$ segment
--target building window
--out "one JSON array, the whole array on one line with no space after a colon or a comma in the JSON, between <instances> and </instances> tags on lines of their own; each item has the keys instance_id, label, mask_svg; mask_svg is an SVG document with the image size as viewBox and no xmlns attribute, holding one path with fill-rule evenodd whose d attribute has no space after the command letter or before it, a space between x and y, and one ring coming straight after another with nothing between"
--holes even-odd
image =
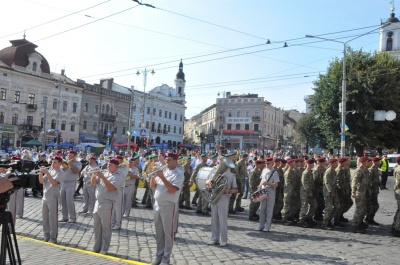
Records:
<instances>
[{"instance_id":1,"label":"building window","mask_svg":"<svg viewBox=\"0 0 400 265\"><path fill-rule=\"evenodd\" d=\"M165 112L165 118L169 117L168 116L168 112L166 110Z\"/></svg>"},{"instance_id":2,"label":"building window","mask_svg":"<svg viewBox=\"0 0 400 265\"><path fill-rule=\"evenodd\" d=\"M84 106L84 112L88 112L89 104L90 103L85 103Z\"/></svg>"},{"instance_id":3,"label":"building window","mask_svg":"<svg viewBox=\"0 0 400 265\"><path fill-rule=\"evenodd\" d=\"M85 130L87 129L87 121L85 120L84 119L82 129Z\"/></svg>"},{"instance_id":4,"label":"building window","mask_svg":"<svg viewBox=\"0 0 400 265\"><path fill-rule=\"evenodd\" d=\"M149 121L146 121L146 128L149 128Z\"/></svg>"},{"instance_id":5,"label":"building window","mask_svg":"<svg viewBox=\"0 0 400 265\"><path fill-rule=\"evenodd\" d=\"M35 94L31 93L29 93L29 97L28 95L29 100L28 104L35 104Z\"/></svg>"},{"instance_id":6,"label":"building window","mask_svg":"<svg viewBox=\"0 0 400 265\"><path fill-rule=\"evenodd\" d=\"M162 117L162 110L160 108L159 113L159 117Z\"/></svg>"},{"instance_id":7,"label":"building window","mask_svg":"<svg viewBox=\"0 0 400 265\"><path fill-rule=\"evenodd\" d=\"M176 126L174 126L174 130L173 133L176 133Z\"/></svg>"},{"instance_id":8,"label":"building window","mask_svg":"<svg viewBox=\"0 0 400 265\"><path fill-rule=\"evenodd\" d=\"M51 129L56 129L56 121L57 120L53 119L51 121Z\"/></svg>"},{"instance_id":9,"label":"building window","mask_svg":"<svg viewBox=\"0 0 400 265\"><path fill-rule=\"evenodd\" d=\"M95 105L95 114L98 114L99 112L99 105Z\"/></svg>"},{"instance_id":10,"label":"building window","mask_svg":"<svg viewBox=\"0 0 400 265\"><path fill-rule=\"evenodd\" d=\"M171 128L170 125L168 125L168 131L169 133Z\"/></svg>"},{"instance_id":11,"label":"building window","mask_svg":"<svg viewBox=\"0 0 400 265\"><path fill-rule=\"evenodd\" d=\"M249 130L250 128L250 124L245 124L245 130Z\"/></svg>"},{"instance_id":12,"label":"building window","mask_svg":"<svg viewBox=\"0 0 400 265\"><path fill-rule=\"evenodd\" d=\"M93 127L93 131L97 131L97 122L94 122Z\"/></svg>"},{"instance_id":13,"label":"building window","mask_svg":"<svg viewBox=\"0 0 400 265\"><path fill-rule=\"evenodd\" d=\"M259 110L260 109L255 109L254 113L256 114L254 116L258 117L259 115L260 117Z\"/></svg>"},{"instance_id":14,"label":"building window","mask_svg":"<svg viewBox=\"0 0 400 265\"><path fill-rule=\"evenodd\" d=\"M33 62L32 67L32 71L36 72L37 70L37 63L35 62Z\"/></svg>"},{"instance_id":15,"label":"building window","mask_svg":"<svg viewBox=\"0 0 400 265\"><path fill-rule=\"evenodd\" d=\"M67 111L67 107L68 103L69 102L65 101L63 103L63 112L66 112Z\"/></svg>"},{"instance_id":16,"label":"building window","mask_svg":"<svg viewBox=\"0 0 400 265\"><path fill-rule=\"evenodd\" d=\"M136 103L134 103L132 107L132 111L134 111L135 113L136 109Z\"/></svg>"},{"instance_id":17,"label":"building window","mask_svg":"<svg viewBox=\"0 0 400 265\"><path fill-rule=\"evenodd\" d=\"M0 112L0 123L4 123L4 112Z\"/></svg>"},{"instance_id":18,"label":"building window","mask_svg":"<svg viewBox=\"0 0 400 265\"><path fill-rule=\"evenodd\" d=\"M153 108L153 115L156 115L156 108Z\"/></svg>"},{"instance_id":19,"label":"building window","mask_svg":"<svg viewBox=\"0 0 400 265\"><path fill-rule=\"evenodd\" d=\"M182 132L182 128L180 126L179 128L179 134L183 133Z\"/></svg>"},{"instance_id":20,"label":"building window","mask_svg":"<svg viewBox=\"0 0 400 265\"><path fill-rule=\"evenodd\" d=\"M250 109L246 109L246 117L250 117Z\"/></svg>"},{"instance_id":21,"label":"building window","mask_svg":"<svg viewBox=\"0 0 400 265\"><path fill-rule=\"evenodd\" d=\"M183 119L183 115L180 115L180 121L184 120Z\"/></svg>"},{"instance_id":22,"label":"building window","mask_svg":"<svg viewBox=\"0 0 400 265\"><path fill-rule=\"evenodd\" d=\"M241 109L237 109L237 115L235 116L240 117L241 117Z\"/></svg>"},{"instance_id":23,"label":"building window","mask_svg":"<svg viewBox=\"0 0 400 265\"><path fill-rule=\"evenodd\" d=\"M74 132L75 130L75 123L71 123L71 132Z\"/></svg>"},{"instance_id":24,"label":"building window","mask_svg":"<svg viewBox=\"0 0 400 265\"><path fill-rule=\"evenodd\" d=\"M240 130L241 126L240 124L236 124L236 128L234 129L239 130Z\"/></svg>"},{"instance_id":25,"label":"building window","mask_svg":"<svg viewBox=\"0 0 400 265\"><path fill-rule=\"evenodd\" d=\"M15 103L19 103L20 99L20 91L15 91L14 100Z\"/></svg>"},{"instance_id":26,"label":"building window","mask_svg":"<svg viewBox=\"0 0 400 265\"><path fill-rule=\"evenodd\" d=\"M134 127L135 125L135 118L131 119L131 126Z\"/></svg>"},{"instance_id":27,"label":"building window","mask_svg":"<svg viewBox=\"0 0 400 265\"><path fill-rule=\"evenodd\" d=\"M107 103L106 108L106 114L109 114L110 111L110 107ZM103 111L103 113L104 113L104 112Z\"/></svg>"},{"instance_id":28,"label":"building window","mask_svg":"<svg viewBox=\"0 0 400 265\"><path fill-rule=\"evenodd\" d=\"M6 100L6 91L8 91L4 88L1 88L0 93L0 100Z\"/></svg>"},{"instance_id":29,"label":"building window","mask_svg":"<svg viewBox=\"0 0 400 265\"><path fill-rule=\"evenodd\" d=\"M123 127L122 130L122 134L125 135L126 133L126 127ZM116 133L117 133L117 132L116 131Z\"/></svg>"},{"instance_id":30,"label":"building window","mask_svg":"<svg viewBox=\"0 0 400 265\"><path fill-rule=\"evenodd\" d=\"M62 121L61 126L61 130L65 131L66 129L66 121Z\"/></svg>"},{"instance_id":31,"label":"building window","mask_svg":"<svg viewBox=\"0 0 400 265\"><path fill-rule=\"evenodd\" d=\"M228 117L232 117L232 109L228 109Z\"/></svg>"},{"instance_id":32,"label":"building window","mask_svg":"<svg viewBox=\"0 0 400 265\"><path fill-rule=\"evenodd\" d=\"M177 113L175 113L175 120L177 120Z\"/></svg>"},{"instance_id":33,"label":"building window","mask_svg":"<svg viewBox=\"0 0 400 265\"><path fill-rule=\"evenodd\" d=\"M74 102L73 105L73 113L77 113L77 103Z\"/></svg>"},{"instance_id":34,"label":"building window","mask_svg":"<svg viewBox=\"0 0 400 265\"><path fill-rule=\"evenodd\" d=\"M75 144L74 139L70 139L69 142L74 145Z\"/></svg>"},{"instance_id":35,"label":"building window","mask_svg":"<svg viewBox=\"0 0 400 265\"><path fill-rule=\"evenodd\" d=\"M59 100L55 99L53 101L53 109L58 109L58 101Z\"/></svg>"},{"instance_id":36,"label":"building window","mask_svg":"<svg viewBox=\"0 0 400 265\"><path fill-rule=\"evenodd\" d=\"M115 114L116 118L118 118L118 115L119 113L116 109Z\"/></svg>"},{"instance_id":37,"label":"building window","mask_svg":"<svg viewBox=\"0 0 400 265\"><path fill-rule=\"evenodd\" d=\"M259 131L259 124L254 124L254 131Z\"/></svg>"},{"instance_id":38,"label":"building window","mask_svg":"<svg viewBox=\"0 0 400 265\"><path fill-rule=\"evenodd\" d=\"M147 114L150 114L150 107L147 107Z\"/></svg>"},{"instance_id":39,"label":"building window","mask_svg":"<svg viewBox=\"0 0 400 265\"><path fill-rule=\"evenodd\" d=\"M27 125L33 125L33 116L27 116Z\"/></svg>"},{"instance_id":40,"label":"building window","mask_svg":"<svg viewBox=\"0 0 400 265\"><path fill-rule=\"evenodd\" d=\"M227 124L227 129L230 130L232 129L232 124Z\"/></svg>"},{"instance_id":41,"label":"building window","mask_svg":"<svg viewBox=\"0 0 400 265\"><path fill-rule=\"evenodd\" d=\"M14 113L12 119L12 123L13 125L17 125L18 123L18 114L16 113Z\"/></svg>"},{"instance_id":42,"label":"building window","mask_svg":"<svg viewBox=\"0 0 400 265\"><path fill-rule=\"evenodd\" d=\"M172 113L170 111L169 113L169 119L171 119L171 117Z\"/></svg>"},{"instance_id":43,"label":"building window","mask_svg":"<svg viewBox=\"0 0 400 265\"><path fill-rule=\"evenodd\" d=\"M44 124L43 118L41 118L41 126L40 124L41 128L43 128L43 124Z\"/></svg>"}]
</instances>

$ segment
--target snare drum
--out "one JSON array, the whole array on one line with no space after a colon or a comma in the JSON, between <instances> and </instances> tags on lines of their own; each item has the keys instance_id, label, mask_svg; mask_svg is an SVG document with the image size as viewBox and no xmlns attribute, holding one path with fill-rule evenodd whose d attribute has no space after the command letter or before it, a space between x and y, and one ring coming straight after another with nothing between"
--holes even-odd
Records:
<instances>
[{"instance_id":1,"label":"snare drum","mask_svg":"<svg viewBox=\"0 0 400 265\"><path fill-rule=\"evenodd\" d=\"M266 188L261 188L263 189L260 189L256 191L251 195L254 202L259 202L268 198L268 192Z\"/></svg>"}]
</instances>

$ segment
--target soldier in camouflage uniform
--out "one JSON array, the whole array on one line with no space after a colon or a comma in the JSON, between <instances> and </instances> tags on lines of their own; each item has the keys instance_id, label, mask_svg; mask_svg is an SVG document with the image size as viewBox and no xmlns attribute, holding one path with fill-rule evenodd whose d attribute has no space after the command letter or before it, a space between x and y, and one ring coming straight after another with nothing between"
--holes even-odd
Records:
<instances>
[{"instance_id":1,"label":"soldier in camouflage uniform","mask_svg":"<svg viewBox=\"0 0 400 265\"><path fill-rule=\"evenodd\" d=\"M294 217L295 221L299 221L300 212L301 208L301 199L300 194L302 183L301 184L302 174L305 170L304 165L304 158L299 158L297 159L296 160L296 171L297 175L296 182L296 188L295 188L298 195L298 199L297 201L298 205L296 207L297 211L294 215Z\"/></svg>"},{"instance_id":2,"label":"soldier in camouflage uniform","mask_svg":"<svg viewBox=\"0 0 400 265\"><path fill-rule=\"evenodd\" d=\"M337 178L336 184L337 190L338 208L335 215L335 221L334 225L343 227L344 225L340 222L347 222L348 220L343 217L343 214L349 210L353 204L353 200L351 198L351 178L349 168L349 162L348 158L343 157L338 160L339 165L336 169L336 180Z\"/></svg>"},{"instance_id":3,"label":"soldier in camouflage uniform","mask_svg":"<svg viewBox=\"0 0 400 265\"><path fill-rule=\"evenodd\" d=\"M278 186L276 189L276 195L275 199L274 212L273 219L278 220L282 220L281 211L283 207L284 189L284 174L282 169L286 164L286 160L281 159L277 158L274 158L274 167L275 169L278 173L280 181Z\"/></svg>"},{"instance_id":4,"label":"soldier in camouflage uniform","mask_svg":"<svg viewBox=\"0 0 400 265\"><path fill-rule=\"evenodd\" d=\"M326 162L325 158L319 158L317 161L317 166L313 171L314 184L313 195L314 195L317 202L318 207L317 208L314 219L322 221L323 219L323 213L325 205L323 194L323 178L326 168Z\"/></svg>"},{"instance_id":5,"label":"soldier in camouflage uniform","mask_svg":"<svg viewBox=\"0 0 400 265\"><path fill-rule=\"evenodd\" d=\"M205 215L209 215L208 210L208 204L203 197L203 196L198 187L196 188L199 195L199 199L197 204L196 213L199 214ZM189 184L190 187L194 182L195 184L195 180L199 171L202 167L207 167L207 156L206 154L202 154L200 155L202 162L197 165L193 171Z\"/></svg>"},{"instance_id":6,"label":"soldier in camouflage uniform","mask_svg":"<svg viewBox=\"0 0 400 265\"><path fill-rule=\"evenodd\" d=\"M229 207L229 211L233 211L233 209L238 212L242 212L245 210L244 209L241 205L241 201L244 193L244 189L245 179L247 172L247 164L248 154L246 153L242 153L240 161L236 162L235 173L236 180L238 193L231 196L230 199ZM235 203L235 208L234 206Z\"/></svg>"},{"instance_id":7,"label":"soldier in camouflage uniform","mask_svg":"<svg viewBox=\"0 0 400 265\"><path fill-rule=\"evenodd\" d=\"M380 225L374 219L375 215L379 208L378 197L379 192L381 184L380 178L380 174L379 170L380 160L378 157L374 157L373 159L372 157L372 165L369 169L370 181L370 194L368 198L367 209L367 214L365 220L368 224L375 225Z\"/></svg>"},{"instance_id":8,"label":"soldier in camouflage uniform","mask_svg":"<svg viewBox=\"0 0 400 265\"><path fill-rule=\"evenodd\" d=\"M329 230L333 230L333 224L330 222L335 215L336 211L338 208L338 204L336 196L336 192L337 190L336 185L337 181L335 168L336 169L338 165L337 159L329 159L329 168L325 172L323 179L323 193L325 204L325 209L323 221L323 229Z\"/></svg>"},{"instance_id":9,"label":"soldier in camouflage uniform","mask_svg":"<svg viewBox=\"0 0 400 265\"><path fill-rule=\"evenodd\" d=\"M187 156L186 158L186 162L184 166L184 180L179 202L180 206L186 209L191 210L190 203L190 185L189 185L191 177L193 172L193 168L191 166L191 156Z\"/></svg>"},{"instance_id":10,"label":"soldier in camouflage uniform","mask_svg":"<svg viewBox=\"0 0 400 265\"><path fill-rule=\"evenodd\" d=\"M397 207L398 207L395 215L394 218L391 230L392 234L397 237L400 237L400 157L396 157L396 162L398 166L395 169L393 174L395 182L394 187L394 195L397 202Z\"/></svg>"},{"instance_id":11,"label":"soldier in camouflage uniform","mask_svg":"<svg viewBox=\"0 0 400 265\"><path fill-rule=\"evenodd\" d=\"M261 174L265 166L265 161L263 160L256 160L255 163L255 167L251 173L250 178L249 176L250 195L254 193L254 192L258 190L258 186L260 183L261 178ZM259 217L256 213L260 205L260 202L255 202L251 200L249 208L249 220L258 221Z\"/></svg>"},{"instance_id":12,"label":"soldier in camouflage uniform","mask_svg":"<svg viewBox=\"0 0 400 265\"><path fill-rule=\"evenodd\" d=\"M308 227L316 225L315 221L313 221L313 217L317 208L317 204L315 199L313 195L314 181L312 172L312 168L314 167L315 160L311 159L307 159L307 168L303 171L301 179L301 188L300 192L301 204L300 217L299 222L300 220L300 225L307 228Z\"/></svg>"},{"instance_id":13,"label":"soldier in camouflage uniform","mask_svg":"<svg viewBox=\"0 0 400 265\"><path fill-rule=\"evenodd\" d=\"M296 186L296 182L297 174L294 169L295 169L295 159L287 159L288 170L284 174L285 181L284 192L284 205L282 211L282 224L287 225L292 225L292 221L294 214L298 211L297 207L298 203L299 193L298 195L295 188Z\"/></svg>"},{"instance_id":14,"label":"soldier in camouflage uniform","mask_svg":"<svg viewBox=\"0 0 400 265\"><path fill-rule=\"evenodd\" d=\"M361 157L359 160L361 166L357 168L352 180L352 196L355 200L356 207L353 219L353 232L358 233L365 233L365 229L368 227L364 224L363 220L367 212L366 206L367 204L367 193L369 193L370 184L369 182L368 159L367 157Z\"/></svg>"}]
</instances>

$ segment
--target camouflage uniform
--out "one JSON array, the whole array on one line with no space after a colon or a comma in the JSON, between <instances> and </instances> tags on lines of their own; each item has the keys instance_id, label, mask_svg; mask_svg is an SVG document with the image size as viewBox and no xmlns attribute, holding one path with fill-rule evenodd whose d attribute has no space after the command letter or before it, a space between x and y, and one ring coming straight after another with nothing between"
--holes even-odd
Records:
<instances>
[{"instance_id":1,"label":"camouflage uniform","mask_svg":"<svg viewBox=\"0 0 400 265\"><path fill-rule=\"evenodd\" d=\"M262 169L259 169L255 168L251 173L250 177L249 178L250 194L253 194L256 190L257 192L261 179L261 177ZM256 213L260 205L260 202L255 202L252 200L251 200L249 208L250 209L249 214L249 216L250 218L256 216Z\"/></svg>"},{"instance_id":2,"label":"camouflage uniform","mask_svg":"<svg viewBox=\"0 0 400 265\"><path fill-rule=\"evenodd\" d=\"M288 169L285 173L284 176L285 181L284 192L284 205L282 211L282 222L285 223L294 216L297 211L300 204L299 201L299 195L296 190L297 174L295 170Z\"/></svg>"},{"instance_id":3,"label":"camouflage uniform","mask_svg":"<svg viewBox=\"0 0 400 265\"><path fill-rule=\"evenodd\" d=\"M184 205L186 207L190 207L190 188L189 184L193 171L193 169L190 164L186 163L184 166L184 180L180 198L179 203L180 205Z\"/></svg>"},{"instance_id":4,"label":"camouflage uniform","mask_svg":"<svg viewBox=\"0 0 400 265\"><path fill-rule=\"evenodd\" d=\"M316 218L321 218L325 207L325 204L323 194L323 177L326 169L323 167L317 166L313 171L314 185L313 194L315 197L318 206L315 215Z\"/></svg>"},{"instance_id":5,"label":"camouflage uniform","mask_svg":"<svg viewBox=\"0 0 400 265\"><path fill-rule=\"evenodd\" d=\"M312 221L312 219L314 215L317 208L317 204L315 198L312 193L311 197L309 194L313 192L314 182L313 176L311 170L304 170L302 174L301 181L300 197L301 199L300 221L301 222L308 221Z\"/></svg>"},{"instance_id":6,"label":"camouflage uniform","mask_svg":"<svg viewBox=\"0 0 400 265\"><path fill-rule=\"evenodd\" d=\"M230 211L234 209L235 199L236 201L235 210L239 210L241 207L241 200L243 196L245 179L247 172L246 161L245 161L241 159L240 161L236 162L235 173L234 171L238 190L237 194L233 194L230 198L229 207Z\"/></svg>"},{"instance_id":7,"label":"camouflage uniform","mask_svg":"<svg viewBox=\"0 0 400 265\"><path fill-rule=\"evenodd\" d=\"M400 166L397 166L393 174L395 182L394 187L394 195L397 202L397 207L398 207L395 215L394 218L392 226L392 231L393 235L400 237Z\"/></svg>"},{"instance_id":8,"label":"camouflage uniform","mask_svg":"<svg viewBox=\"0 0 400 265\"><path fill-rule=\"evenodd\" d=\"M363 219L367 212L367 192L370 187L369 178L369 174L368 170L361 167L358 167L353 177L352 182L352 193L356 195L355 201L356 207L353 219L353 226L360 228L363 224Z\"/></svg>"},{"instance_id":9,"label":"camouflage uniform","mask_svg":"<svg viewBox=\"0 0 400 265\"><path fill-rule=\"evenodd\" d=\"M196 212L200 212L207 213L208 211L208 204L204 199L198 187L195 189L197 190L196 193L198 194L199 200L197 205ZM195 179L199 171L202 167L206 167L209 166L205 163L207 162L202 162L198 164L193 171L191 177L191 182L195 183ZM195 200L195 198L192 199Z\"/></svg>"},{"instance_id":10,"label":"camouflage uniform","mask_svg":"<svg viewBox=\"0 0 400 265\"><path fill-rule=\"evenodd\" d=\"M284 193L284 173L282 169L283 168L276 168L276 170L278 173L280 181L276 189L276 195L274 209L274 217L272 218L279 220L281 219L281 212L283 207Z\"/></svg>"},{"instance_id":11,"label":"camouflage uniform","mask_svg":"<svg viewBox=\"0 0 400 265\"><path fill-rule=\"evenodd\" d=\"M339 165L336 169L336 177L337 197L339 206L335 216L335 221L342 220L343 214L347 212L351 207L353 205L353 201L351 197L351 181L350 170L351 169L340 166Z\"/></svg>"},{"instance_id":12,"label":"camouflage uniform","mask_svg":"<svg viewBox=\"0 0 400 265\"><path fill-rule=\"evenodd\" d=\"M298 197L297 198L297 204L296 208L297 210L294 216L296 220L297 219L298 221L299 217L301 208L301 199L300 194L302 183L302 174L304 170L304 168L299 167L295 170L296 174L296 180L295 189Z\"/></svg>"},{"instance_id":13,"label":"camouflage uniform","mask_svg":"<svg viewBox=\"0 0 400 265\"><path fill-rule=\"evenodd\" d=\"M376 224L375 220L374 222L374 217L379 208L378 197L379 191L381 184L380 177L380 173L378 167L373 166L369 168L370 182L370 189L369 187L370 193L368 197L366 221L371 223L373 222Z\"/></svg>"},{"instance_id":14,"label":"camouflage uniform","mask_svg":"<svg viewBox=\"0 0 400 265\"><path fill-rule=\"evenodd\" d=\"M325 207L323 223L324 226L331 226L331 221L334 216L335 218L336 211L338 208L338 204L336 194L336 184L337 180L336 176L336 172L333 168L328 168L325 172L323 179L323 194L325 203Z\"/></svg>"}]
</instances>

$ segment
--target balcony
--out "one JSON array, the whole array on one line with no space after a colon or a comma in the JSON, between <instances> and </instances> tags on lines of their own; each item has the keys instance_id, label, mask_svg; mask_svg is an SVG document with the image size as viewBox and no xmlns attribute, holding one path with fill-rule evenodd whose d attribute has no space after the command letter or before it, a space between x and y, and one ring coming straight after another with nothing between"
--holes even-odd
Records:
<instances>
[{"instance_id":1,"label":"balcony","mask_svg":"<svg viewBox=\"0 0 400 265\"><path fill-rule=\"evenodd\" d=\"M107 122L114 122L116 121L116 117L115 115L107 114L101 114L101 120Z\"/></svg>"},{"instance_id":2,"label":"balcony","mask_svg":"<svg viewBox=\"0 0 400 265\"><path fill-rule=\"evenodd\" d=\"M37 104L26 104L26 109L29 111L36 111L37 109Z\"/></svg>"},{"instance_id":3,"label":"balcony","mask_svg":"<svg viewBox=\"0 0 400 265\"><path fill-rule=\"evenodd\" d=\"M260 116L253 116L252 119L254 121L260 121Z\"/></svg>"}]
</instances>

